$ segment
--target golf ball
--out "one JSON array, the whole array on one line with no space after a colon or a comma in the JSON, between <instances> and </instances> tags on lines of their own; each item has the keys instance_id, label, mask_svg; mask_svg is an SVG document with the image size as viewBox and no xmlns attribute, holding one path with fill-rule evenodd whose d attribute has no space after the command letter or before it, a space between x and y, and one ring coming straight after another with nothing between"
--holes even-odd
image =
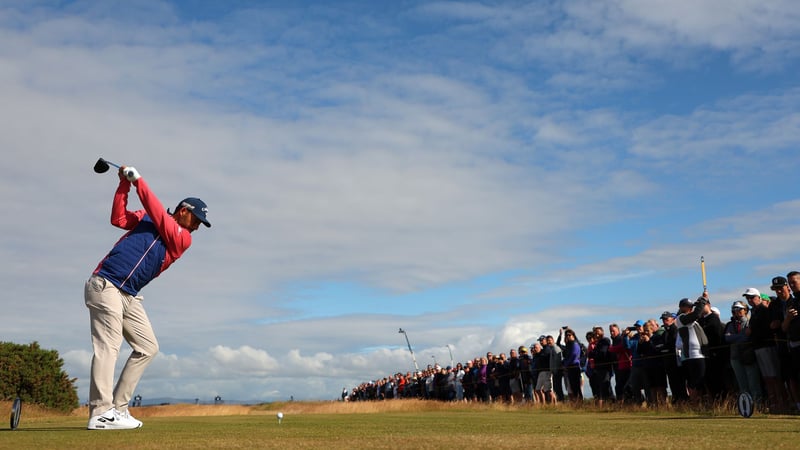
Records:
<instances>
[{"instance_id":1,"label":"golf ball","mask_svg":"<svg viewBox=\"0 0 800 450\"><path fill-rule=\"evenodd\" d=\"M283 413L282 412L278 412L277 414L277 418L280 419L284 418L283 417Z\"/></svg>"}]
</instances>

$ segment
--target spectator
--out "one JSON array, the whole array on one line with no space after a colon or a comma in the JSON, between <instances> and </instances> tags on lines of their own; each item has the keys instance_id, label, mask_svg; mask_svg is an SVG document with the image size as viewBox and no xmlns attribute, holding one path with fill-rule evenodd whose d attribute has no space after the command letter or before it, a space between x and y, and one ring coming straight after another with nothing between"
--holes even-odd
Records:
<instances>
[{"instance_id":1,"label":"spectator","mask_svg":"<svg viewBox=\"0 0 800 450\"><path fill-rule=\"evenodd\" d=\"M748 288L743 295L747 300L751 308L748 326L745 331L749 337L753 347L757 364L767 392L767 404L771 413L786 411L788 406L786 390L780 378L780 366L773 331L770 327L771 321L768 305L761 295L756 295L759 291L754 288ZM779 285L774 285L775 279L773 279L773 289L780 289Z\"/></svg>"},{"instance_id":2,"label":"spectator","mask_svg":"<svg viewBox=\"0 0 800 450\"><path fill-rule=\"evenodd\" d=\"M739 391L749 393L757 404L761 404L763 395L761 388L762 381L756 360L755 352L751 341L747 334L749 307L742 301L736 300L731 307L731 320L725 325L724 338L730 346L730 363L735 375ZM758 292L749 294L760 299L760 294Z\"/></svg>"},{"instance_id":3,"label":"spectator","mask_svg":"<svg viewBox=\"0 0 800 450\"><path fill-rule=\"evenodd\" d=\"M615 390L616 400L620 402L624 402L626 395L625 388L630 377L632 365L632 356L630 351L625 345L623 337L619 327L616 323L609 324L609 333L611 341L611 345L608 350L615 356L616 364L614 368Z\"/></svg>"},{"instance_id":4,"label":"spectator","mask_svg":"<svg viewBox=\"0 0 800 450\"><path fill-rule=\"evenodd\" d=\"M773 278L772 284L773 290L776 294L776 299L770 303L769 309L771 322L770 327L773 333L775 339L780 370L779 375L781 382L789 387L790 403L795 406L798 398L798 387L792 369L791 353L787 341L787 336L782 326L784 322L787 318L788 312L791 307L793 300L787 278L779 276Z\"/></svg>"},{"instance_id":5,"label":"spectator","mask_svg":"<svg viewBox=\"0 0 800 450\"><path fill-rule=\"evenodd\" d=\"M705 377L706 361L702 349L709 343L702 328L697 322L700 317L707 302L706 297L701 297L693 304L687 297L679 301L679 314L676 320L676 325L678 329L678 337L676 341L676 350L686 378L690 400L696 403L701 400L705 389Z\"/></svg>"},{"instance_id":6,"label":"spectator","mask_svg":"<svg viewBox=\"0 0 800 450\"><path fill-rule=\"evenodd\" d=\"M551 365L556 360L560 361L558 353L552 345L547 345L543 347L538 343L534 345L535 362L534 365L536 369L536 381L535 392L537 400L542 404L549 403L556 403L557 399L555 392L553 390L553 378L551 370ZM552 336L548 336L548 341L552 341Z\"/></svg>"},{"instance_id":7,"label":"spectator","mask_svg":"<svg viewBox=\"0 0 800 450\"><path fill-rule=\"evenodd\" d=\"M511 403L522 403L523 399L523 391L520 366L520 360L516 350L514 349L510 349L509 354L509 358L506 364L510 398Z\"/></svg>"},{"instance_id":8,"label":"spectator","mask_svg":"<svg viewBox=\"0 0 800 450\"><path fill-rule=\"evenodd\" d=\"M664 311L661 316L664 341L664 346L661 353L662 357L662 363L664 367L672 397L672 403L678 403L685 402L688 398L685 379L681 370L677 363L676 350L676 342L678 333L678 329L675 323L676 315L668 311Z\"/></svg>"},{"instance_id":9,"label":"spectator","mask_svg":"<svg viewBox=\"0 0 800 450\"><path fill-rule=\"evenodd\" d=\"M562 350L562 364L566 374L569 399L575 403L582 401L583 397L581 390L580 344L574 331L569 328L560 330L557 343ZM564 343L560 344L563 335Z\"/></svg>"},{"instance_id":10,"label":"spectator","mask_svg":"<svg viewBox=\"0 0 800 450\"><path fill-rule=\"evenodd\" d=\"M590 351L594 349L595 337L593 331L587 331L585 334L586 345L582 345L581 349L582 353L580 357L580 363L582 370L586 375L588 379L592 370L589 363L591 359L589 355Z\"/></svg>"},{"instance_id":11,"label":"spectator","mask_svg":"<svg viewBox=\"0 0 800 450\"><path fill-rule=\"evenodd\" d=\"M460 362L456 364L455 373L456 383L455 381L456 393L456 400L461 403L464 399L463 379L466 373L461 363Z\"/></svg>"},{"instance_id":12,"label":"spectator","mask_svg":"<svg viewBox=\"0 0 800 450\"><path fill-rule=\"evenodd\" d=\"M451 401L455 400L456 396L456 374L452 366L448 366L442 370L444 377L444 383L441 400L445 401Z\"/></svg>"},{"instance_id":13,"label":"spectator","mask_svg":"<svg viewBox=\"0 0 800 450\"><path fill-rule=\"evenodd\" d=\"M787 274L787 281L792 291L793 295L788 303L784 320L781 325L781 330L786 333L788 351L790 355L791 369L791 375L789 379L789 385L795 401L797 410L800 410L800 302L800 272L792 271Z\"/></svg>"},{"instance_id":14,"label":"spectator","mask_svg":"<svg viewBox=\"0 0 800 450\"><path fill-rule=\"evenodd\" d=\"M487 369L489 393L490 401L496 401L500 399L500 387L498 378L497 367L499 360L498 356L492 355L491 352L487 352L487 358L488 362Z\"/></svg>"},{"instance_id":15,"label":"spectator","mask_svg":"<svg viewBox=\"0 0 800 450\"><path fill-rule=\"evenodd\" d=\"M595 337L593 331L587 331L585 334L586 344L581 346L581 353L579 360L582 372L585 373L586 377L590 382L590 392L592 389L591 382L591 376L593 372L593 367L594 363L590 355L594 348ZM594 392L592 391L592 396L594 397Z\"/></svg>"},{"instance_id":16,"label":"spectator","mask_svg":"<svg viewBox=\"0 0 800 450\"><path fill-rule=\"evenodd\" d=\"M495 386L497 390L496 398L506 403L510 403L511 399L510 383L511 377L510 375L508 361L505 353L500 353L496 359L496 363L494 368L495 382Z\"/></svg>"},{"instance_id":17,"label":"spectator","mask_svg":"<svg viewBox=\"0 0 800 450\"><path fill-rule=\"evenodd\" d=\"M556 343L555 338L551 335L546 336L547 345L551 358L549 366L552 378L552 390L556 398L557 402L563 402L565 397L563 389L564 368L562 364L561 349ZM559 331L559 338L561 335L561 331Z\"/></svg>"},{"instance_id":18,"label":"spectator","mask_svg":"<svg viewBox=\"0 0 800 450\"><path fill-rule=\"evenodd\" d=\"M612 398L611 387L610 381L614 363L616 362L610 350L611 342L609 338L605 337L603 328L599 326L595 326L592 332L594 341L588 354L591 370L590 383L594 397L598 406L603 406L604 402Z\"/></svg>"},{"instance_id":19,"label":"spectator","mask_svg":"<svg viewBox=\"0 0 800 450\"><path fill-rule=\"evenodd\" d=\"M396 389L395 387L396 393L395 398L402 398L406 395L407 379L407 375L405 376L401 373L396 374Z\"/></svg>"},{"instance_id":20,"label":"spectator","mask_svg":"<svg viewBox=\"0 0 800 450\"><path fill-rule=\"evenodd\" d=\"M477 368L475 382L476 380L476 396L478 401L483 402L490 402L488 363L488 359L485 357L480 359L480 364ZM492 355L490 353L486 355Z\"/></svg>"},{"instance_id":21,"label":"spectator","mask_svg":"<svg viewBox=\"0 0 800 450\"><path fill-rule=\"evenodd\" d=\"M521 346L518 348L519 354L519 367L520 377L522 384L524 399L530 402L534 401L532 372L533 360L526 347ZM541 346L539 346L540 350L541 352Z\"/></svg>"},{"instance_id":22,"label":"spectator","mask_svg":"<svg viewBox=\"0 0 800 450\"><path fill-rule=\"evenodd\" d=\"M728 392L728 386L733 384L733 376L728 369L730 367L729 346L724 342L723 337L724 330L718 310L712 309L711 303L706 294L703 295L706 300L701 317L698 321L705 333L708 343L706 350L706 368L705 381L711 400L716 402L724 400Z\"/></svg>"},{"instance_id":23,"label":"spectator","mask_svg":"<svg viewBox=\"0 0 800 450\"><path fill-rule=\"evenodd\" d=\"M654 319L647 321L644 325L640 334L638 349L641 356L642 369L646 380L646 384L648 391L648 405L657 406L665 404L667 395L666 386L666 374L663 363L662 352L665 346L664 335L663 331L659 332L659 327Z\"/></svg>"},{"instance_id":24,"label":"spectator","mask_svg":"<svg viewBox=\"0 0 800 450\"><path fill-rule=\"evenodd\" d=\"M639 404L643 403L642 389L649 398L649 386L643 364L642 355L638 348L642 331L643 331L645 322L641 320L637 320L632 327L627 328L623 334L623 341L625 345L631 353L632 365L629 379L626 386L626 392L634 403Z\"/></svg>"},{"instance_id":25,"label":"spectator","mask_svg":"<svg viewBox=\"0 0 800 450\"><path fill-rule=\"evenodd\" d=\"M476 366L473 362L473 360L468 360L464 368L464 375L461 381L463 388L463 398L465 402L470 402L475 400L475 385L476 383L475 378Z\"/></svg>"}]
</instances>

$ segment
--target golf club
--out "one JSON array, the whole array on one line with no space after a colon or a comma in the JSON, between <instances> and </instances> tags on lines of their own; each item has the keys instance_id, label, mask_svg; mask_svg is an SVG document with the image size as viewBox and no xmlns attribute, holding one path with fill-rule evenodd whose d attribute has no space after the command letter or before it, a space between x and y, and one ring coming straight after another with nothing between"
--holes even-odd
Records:
<instances>
[{"instance_id":1,"label":"golf club","mask_svg":"<svg viewBox=\"0 0 800 450\"><path fill-rule=\"evenodd\" d=\"M707 292L706 272L704 258L702 255L700 260L701 264L702 279L703 285L703 293Z\"/></svg>"},{"instance_id":2,"label":"golf club","mask_svg":"<svg viewBox=\"0 0 800 450\"><path fill-rule=\"evenodd\" d=\"M22 402L20 397L16 397L13 403L12 409L10 417L10 426L11 430L15 430L18 427L21 414L21 410Z\"/></svg>"},{"instance_id":3,"label":"golf club","mask_svg":"<svg viewBox=\"0 0 800 450\"><path fill-rule=\"evenodd\" d=\"M97 160L94 166L94 171L97 173L104 173L108 171L110 165L118 169L120 166L104 159L102 157Z\"/></svg>"},{"instance_id":4,"label":"golf club","mask_svg":"<svg viewBox=\"0 0 800 450\"><path fill-rule=\"evenodd\" d=\"M120 166L114 163L104 159L102 157L97 160L94 166L94 171L99 174L107 172L111 165L119 170ZM125 175L128 176L127 172Z\"/></svg>"}]
</instances>

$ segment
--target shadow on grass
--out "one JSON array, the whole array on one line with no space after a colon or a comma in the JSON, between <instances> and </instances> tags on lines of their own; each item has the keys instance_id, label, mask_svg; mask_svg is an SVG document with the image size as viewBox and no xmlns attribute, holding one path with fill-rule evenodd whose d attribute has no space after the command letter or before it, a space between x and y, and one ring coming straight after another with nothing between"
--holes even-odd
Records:
<instances>
[{"instance_id":1,"label":"shadow on grass","mask_svg":"<svg viewBox=\"0 0 800 450\"><path fill-rule=\"evenodd\" d=\"M34 432L57 431L81 431L86 432L90 431L83 427L45 427L41 428L18 428L15 430L8 429L0 430L0 432Z\"/></svg>"}]
</instances>

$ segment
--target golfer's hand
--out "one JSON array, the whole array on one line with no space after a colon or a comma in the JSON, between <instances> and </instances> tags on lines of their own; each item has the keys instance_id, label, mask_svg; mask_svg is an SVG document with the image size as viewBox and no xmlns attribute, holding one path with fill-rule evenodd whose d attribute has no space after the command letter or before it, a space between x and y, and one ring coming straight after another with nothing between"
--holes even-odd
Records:
<instances>
[{"instance_id":1,"label":"golfer's hand","mask_svg":"<svg viewBox=\"0 0 800 450\"><path fill-rule=\"evenodd\" d=\"M134 167L123 167L123 172L128 181L133 182L134 182L140 178L142 177Z\"/></svg>"}]
</instances>

